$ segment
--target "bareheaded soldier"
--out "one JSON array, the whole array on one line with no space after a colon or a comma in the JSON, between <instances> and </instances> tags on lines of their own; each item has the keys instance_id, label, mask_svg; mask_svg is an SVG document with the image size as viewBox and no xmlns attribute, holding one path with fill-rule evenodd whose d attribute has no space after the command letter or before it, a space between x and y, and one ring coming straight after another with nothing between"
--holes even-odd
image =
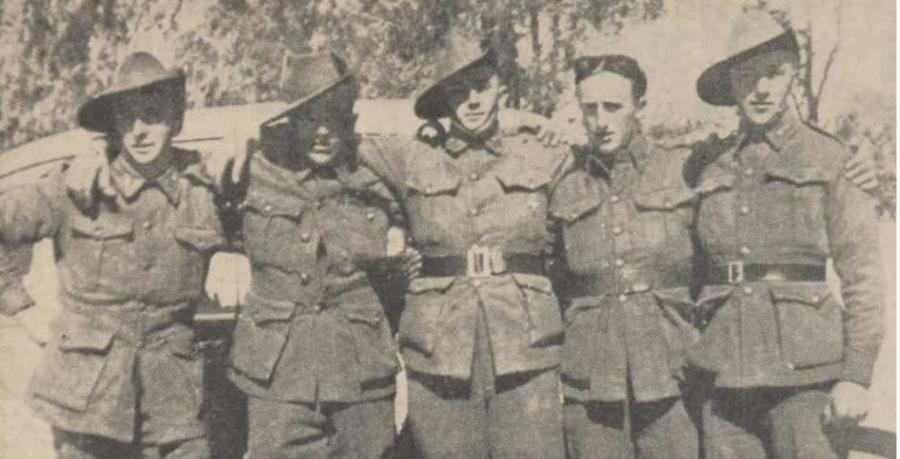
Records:
<instances>
[{"instance_id":1,"label":"bareheaded soldier","mask_svg":"<svg viewBox=\"0 0 900 459\"><path fill-rule=\"evenodd\" d=\"M696 225L703 258L704 286L700 298L707 324L690 360L713 375L715 387L704 421L707 458L736 457L746 458L841 457L845 452L841 444L829 441L829 432L862 419L867 411L867 391L880 344L882 313L875 202L845 177L842 167L851 155L837 140L801 122L786 103L797 75L798 49L795 35L761 10L749 10L733 26L729 56L706 70L697 81L698 95L710 105L737 106L742 121L737 134L725 140L702 145L687 172L702 195ZM843 305L825 284L826 260L831 258L840 283Z\"/></svg>"},{"instance_id":2,"label":"bareheaded soldier","mask_svg":"<svg viewBox=\"0 0 900 459\"><path fill-rule=\"evenodd\" d=\"M435 58L439 77L415 100L415 115L426 120L450 118L450 127L440 141L373 150L365 159L387 179L402 200L410 241L422 253L421 275L410 283L398 337L409 376L409 420L414 441L425 457L477 457L558 458L564 455L558 369L562 332L559 306L545 272L544 259L552 241L547 215L548 195L568 157L568 148L546 148L531 135L511 134L498 130L500 88L496 53L453 33Z\"/></svg>"},{"instance_id":3,"label":"bareheaded soldier","mask_svg":"<svg viewBox=\"0 0 900 459\"><path fill-rule=\"evenodd\" d=\"M296 98L289 108L261 125L261 150L251 155L241 213L243 250L250 259L252 272L251 288L236 323L231 354L231 380L248 395L249 457L259 458L339 457L376 458L388 453L394 438L394 381L398 366L394 343L381 303L370 281L369 271L385 264L389 228L397 208L388 189L369 168L357 162L354 105L359 87L342 60L329 52L287 57L282 81L287 95Z\"/></svg>"},{"instance_id":4,"label":"bareheaded soldier","mask_svg":"<svg viewBox=\"0 0 900 459\"><path fill-rule=\"evenodd\" d=\"M11 250L50 237L54 242L61 283L59 295L62 308L44 357L34 375L29 397L34 410L52 426L55 446L61 458L111 458L134 457L201 458L209 456L202 413L202 361L192 352L194 305L203 299L203 286L210 254L225 242L213 198L211 184L200 168L198 155L172 147L171 140L181 128L185 102L185 75L179 71L166 71L154 57L143 52L128 56L116 72L115 86L79 107L78 122L83 128L107 135L109 176L114 194L99 197L84 211L69 198L64 184L65 170L52 173L39 182L0 194L0 308L6 314L20 314L33 303L22 287L21 269L9 256Z\"/></svg>"},{"instance_id":5,"label":"bareheaded soldier","mask_svg":"<svg viewBox=\"0 0 900 459\"><path fill-rule=\"evenodd\" d=\"M562 386L566 402L564 408L566 443L571 458L696 458L699 450L698 433L682 399L684 351L697 335L691 320L692 303L690 292L693 248L690 236L695 200L694 192L686 185L681 172L690 149L667 151L654 147L642 133L636 117L645 104L646 76L635 60L622 54L583 56L574 61L576 92L588 140L587 146L574 148L575 165L554 189L549 210L561 226L566 270L557 287L566 302L566 336L562 356Z\"/></svg>"}]
</instances>

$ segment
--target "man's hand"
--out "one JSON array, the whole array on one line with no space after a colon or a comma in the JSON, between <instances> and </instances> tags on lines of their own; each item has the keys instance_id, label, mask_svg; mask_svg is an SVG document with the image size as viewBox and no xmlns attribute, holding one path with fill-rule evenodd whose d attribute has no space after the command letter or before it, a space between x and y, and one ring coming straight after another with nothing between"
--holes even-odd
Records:
<instances>
[{"instance_id":1,"label":"man's hand","mask_svg":"<svg viewBox=\"0 0 900 459\"><path fill-rule=\"evenodd\" d=\"M108 160L106 154L108 143L107 139L102 136L92 139L89 150L77 155L69 165L64 177L67 193L77 206L83 210L91 208L94 204L95 193L108 197L115 197L115 191L110 180Z\"/></svg>"},{"instance_id":2,"label":"man's hand","mask_svg":"<svg viewBox=\"0 0 900 459\"><path fill-rule=\"evenodd\" d=\"M877 166L870 148L860 147L856 154L854 155L846 162L844 170L845 176L853 183L861 189L867 192L874 192L878 186L878 181L876 173Z\"/></svg>"},{"instance_id":3,"label":"man's hand","mask_svg":"<svg viewBox=\"0 0 900 459\"><path fill-rule=\"evenodd\" d=\"M418 277L421 271L422 265L422 257L419 251L414 248L408 246L398 255L401 259L401 272L405 275L407 282L409 282Z\"/></svg>"},{"instance_id":4,"label":"man's hand","mask_svg":"<svg viewBox=\"0 0 900 459\"><path fill-rule=\"evenodd\" d=\"M516 133L523 129L525 129L536 132L536 136L545 146L555 146L561 143L570 143L570 139L563 135L564 129L562 129L549 119L541 115L532 112L510 109L501 109L498 114L498 122L501 132L506 133Z\"/></svg>"},{"instance_id":5,"label":"man's hand","mask_svg":"<svg viewBox=\"0 0 900 459\"><path fill-rule=\"evenodd\" d=\"M257 148L259 140L259 126L254 124L250 125L243 123L226 133L223 151L213 152L206 157L204 163L205 172L213 181L218 192L222 192L232 185L236 185L242 182L246 164L252 150Z\"/></svg>"},{"instance_id":6,"label":"man's hand","mask_svg":"<svg viewBox=\"0 0 900 459\"><path fill-rule=\"evenodd\" d=\"M832 389L830 394L831 398L831 403L825 407L823 414L823 422L836 426L842 426L855 425L861 421L866 417L868 410L868 393L867 388L857 383L846 381L839 381Z\"/></svg>"},{"instance_id":7,"label":"man's hand","mask_svg":"<svg viewBox=\"0 0 900 459\"><path fill-rule=\"evenodd\" d=\"M15 314L14 319L25 332L28 337L34 342L40 346L45 346L49 339L50 335L50 329L49 322L45 316L47 314L42 314L39 308L31 307Z\"/></svg>"}]
</instances>

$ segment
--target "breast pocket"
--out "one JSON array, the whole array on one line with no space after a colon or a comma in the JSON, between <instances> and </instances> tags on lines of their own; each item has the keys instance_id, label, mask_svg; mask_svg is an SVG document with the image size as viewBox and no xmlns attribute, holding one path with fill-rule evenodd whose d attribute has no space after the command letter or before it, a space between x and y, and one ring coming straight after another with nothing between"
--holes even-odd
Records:
<instances>
[{"instance_id":1,"label":"breast pocket","mask_svg":"<svg viewBox=\"0 0 900 459\"><path fill-rule=\"evenodd\" d=\"M114 332L99 327L86 318L70 314L65 316L65 320L58 321L57 332L48 348L42 364L35 372L32 382L32 392L37 396L71 409L82 411L86 409L97 386L109 358L109 353L114 337Z\"/></svg>"},{"instance_id":2,"label":"breast pocket","mask_svg":"<svg viewBox=\"0 0 900 459\"><path fill-rule=\"evenodd\" d=\"M443 173L427 177L419 173L410 176L406 183L409 194L406 205L410 220L409 224L414 238L421 247L426 247L440 243L446 240L446 234L453 232L460 227L460 220L463 216L461 212L457 211L458 205L456 198L461 180Z\"/></svg>"},{"instance_id":3,"label":"breast pocket","mask_svg":"<svg viewBox=\"0 0 900 459\"><path fill-rule=\"evenodd\" d=\"M767 172L767 182L760 200L764 203L766 210L772 217L766 220L772 230L783 236L783 240L804 244L817 243L822 245L826 244L824 211L824 206L828 177L825 171L816 167L796 168L773 168ZM811 236L816 239L810 241Z\"/></svg>"},{"instance_id":4,"label":"breast pocket","mask_svg":"<svg viewBox=\"0 0 900 459\"><path fill-rule=\"evenodd\" d=\"M789 368L800 369L840 362L844 356L844 340L842 314L842 309L838 301L831 296L826 283L786 283L782 285L771 285L770 289L772 300L775 306L778 319L782 358Z\"/></svg>"},{"instance_id":5,"label":"breast pocket","mask_svg":"<svg viewBox=\"0 0 900 459\"><path fill-rule=\"evenodd\" d=\"M130 267L130 263L134 257L134 233L132 223L123 217L107 218L101 217L93 220L81 217L72 220L70 242L67 246L65 255L69 267L83 285L94 287L104 282L111 275L117 278Z\"/></svg>"},{"instance_id":6,"label":"breast pocket","mask_svg":"<svg viewBox=\"0 0 900 459\"><path fill-rule=\"evenodd\" d=\"M300 254L310 250L315 244L310 234L302 232L299 226L307 205L306 201L296 197L285 195L273 196L251 188L244 202L243 233L244 247L250 257L256 262L261 262L288 269L301 263Z\"/></svg>"},{"instance_id":7,"label":"breast pocket","mask_svg":"<svg viewBox=\"0 0 900 459\"><path fill-rule=\"evenodd\" d=\"M689 240L688 224L685 220L684 211L690 206L695 195L692 190L685 188L671 188L636 194L633 199L639 223L631 228L630 232L639 238L638 244L645 245L656 245Z\"/></svg>"}]
</instances>

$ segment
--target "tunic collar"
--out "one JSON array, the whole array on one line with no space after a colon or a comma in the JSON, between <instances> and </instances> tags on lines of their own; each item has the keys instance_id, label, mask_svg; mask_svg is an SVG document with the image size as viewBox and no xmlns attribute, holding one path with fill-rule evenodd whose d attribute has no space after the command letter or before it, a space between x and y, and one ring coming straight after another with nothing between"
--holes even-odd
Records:
<instances>
[{"instance_id":1,"label":"tunic collar","mask_svg":"<svg viewBox=\"0 0 900 459\"><path fill-rule=\"evenodd\" d=\"M154 186L161 190L171 204L176 207L180 201L179 172L182 166L176 151L176 161L172 166L157 177L148 179L141 175L126 158L124 153L118 155L110 165L110 173L112 181L115 187L124 198L132 200L145 188Z\"/></svg>"}]
</instances>

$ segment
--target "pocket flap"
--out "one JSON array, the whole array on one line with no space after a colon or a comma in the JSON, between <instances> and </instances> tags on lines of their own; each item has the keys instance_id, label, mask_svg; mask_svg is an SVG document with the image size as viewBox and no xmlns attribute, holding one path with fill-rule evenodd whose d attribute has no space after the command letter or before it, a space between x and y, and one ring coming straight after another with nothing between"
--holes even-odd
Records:
<instances>
[{"instance_id":1,"label":"pocket flap","mask_svg":"<svg viewBox=\"0 0 900 459\"><path fill-rule=\"evenodd\" d=\"M647 209L662 210L672 210L688 203L693 199L695 195L694 191L687 188L673 188L671 189L666 189L635 195L633 199L636 206Z\"/></svg>"},{"instance_id":2,"label":"pocket flap","mask_svg":"<svg viewBox=\"0 0 900 459\"><path fill-rule=\"evenodd\" d=\"M689 288L676 288L672 289L653 290L652 295L661 303L683 308L693 308L695 305L691 298Z\"/></svg>"},{"instance_id":3,"label":"pocket flap","mask_svg":"<svg viewBox=\"0 0 900 459\"><path fill-rule=\"evenodd\" d=\"M423 174L413 174L407 180L407 186L424 195L451 194L455 193L460 184L460 178L452 176L447 173L436 173L427 175Z\"/></svg>"},{"instance_id":4,"label":"pocket flap","mask_svg":"<svg viewBox=\"0 0 900 459\"><path fill-rule=\"evenodd\" d=\"M189 359L193 359L195 356L194 340L193 333L186 330L178 330L177 332L167 337L166 341L169 346L170 350L174 355Z\"/></svg>"},{"instance_id":5,"label":"pocket flap","mask_svg":"<svg viewBox=\"0 0 900 459\"><path fill-rule=\"evenodd\" d=\"M567 223L573 222L584 215L600 206L602 199L596 195L587 195L580 199L568 202L563 202L557 199L552 200L549 209L551 215Z\"/></svg>"},{"instance_id":6,"label":"pocket flap","mask_svg":"<svg viewBox=\"0 0 900 459\"><path fill-rule=\"evenodd\" d=\"M59 348L64 351L90 351L98 353L104 353L109 349L116 332L98 327L86 319L74 319L63 322L59 332L58 341Z\"/></svg>"},{"instance_id":7,"label":"pocket flap","mask_svg":"<svg viewBox=\"0 0 900 459\"><path fill-rule=\"evenodd\" d=\"M179 240L197 248L201 250L207 250L215 247L224 244L225 240L223 236L219 234L217 230L206 228L184 227L177 227L175 233L175 237Z\"/></svg>"},{"instance_id":8,"label":"pocket flap","mask_svg":"<svg viewBox=\"0 0 900 459\"><path fill-rule=\"evenodd\" d=\"M733 174L717 174L719 175L714 175L704 178L695 189L696 193L701 194L709 194L719 190L726 190L732 188L735 178Z\"/></svg>"},{"instance_id":9,"label":"pocket flap","mask_svg":"<svg viewBox=\"0 0 900 459\"><path fill-rule=\"evenodd\" d=\"M768 176L774 178L790 182L799 185L828 182L831 178L825 168L814 166L794 166L776 165L768 168L766 172Z\"/></svg>"},{"instance_id":10,"label":"pocket flap","mask_svg":"<svg viewBox=\"0 0 900 459\"><path fill-rule=\"evenodd\" d=\"M294 314L296 306L293 302L271 299L260 296L249 290L245 297L245 302L246 306L241 310L241 314L244 314L252 320L257 326L267 322L282 322L290 320Z\"/></svg>"},{"instance_id":11,"label":"pocket flap","mask_svg":"<svg viewBox=\"0 0 900 459\"><path fill-rule=\"evenodd\" d=\"M722 303L730 297L734 291L735 287L728 285L711 285L703 288L697 300L697 304L703 306L709 306L707 305Z\"/></svg>"},{"instance_id":12,"label":"pocket flap","mask_svg":"<svg viewBox=\"0 0 900 459\"><path fill-rule=\"evenodd\" d=\"M549 172L533 166L532 164L517 164L512 167L507 167L495 173L497 180L506 188L522 188L530 190L536 190L549 183L551 179Z\"/></svg>"},{"instance_id":13,"label":"pocket flap","mask_svg":"<svg viewBox=\"0 0 900 459\"><path fill-rule=\"evenodd\" d=\"M830 291L826 285L818 284L796 283L783 285L775 284L770 284L770 291L773 301L778 302L794 302L809 305L817 308L823 304L826 299L830 296Z\"/></svg>"},{"instance_id":14,"label":"pocket flap","mask_svg":"<svg viewBox=\"0 0 900 459\"><path fill-rule=\"evenodd\" d=\"M291 196L284 193L278 196L273 196L266 192L256 187L250 186L243 203L244 207L249 208L261 214L271 216L282 216L296 219L300 217L307 206L307 202L299 197Z\"/></svg>"},{"instance_id":15,"label":"pocket flap","mask_svg":"<svg viewBox=\"0 0 900 459\"><path fill-rule=\"evenodd\" d=\"M552 284L550 280L546 277L538 275L518 273L512 273L512 276L516 283L521 288L525 288L546 293L553 293Z\"/></svg>"},{"instance_id":16,"label":"pocket flap","mask_svg":"<svg viewBox=\"0 0 900 459\"><path fill-rule=\"evenodd\" d=\"M414 279L409 283L408 290L411 293L420 293L428 291L434 291L443 292L450 288L451 285L455 282L456 278L454 277L424 277Z\"/></svg>"},{"instance_id":17,"label":"pocket flap","mask_svg":"<svg viewBox=\"0 0 900 459\"><path fill-rule=\"evenodd\" d=\"M133 226L131 222L123 218L107 218L90 219L86 217L79 216L74 218L71 223L71 227L74 234L84 237L101 240L117 238L131 238L133 234Z\"/></svg>"}]
</instances>

